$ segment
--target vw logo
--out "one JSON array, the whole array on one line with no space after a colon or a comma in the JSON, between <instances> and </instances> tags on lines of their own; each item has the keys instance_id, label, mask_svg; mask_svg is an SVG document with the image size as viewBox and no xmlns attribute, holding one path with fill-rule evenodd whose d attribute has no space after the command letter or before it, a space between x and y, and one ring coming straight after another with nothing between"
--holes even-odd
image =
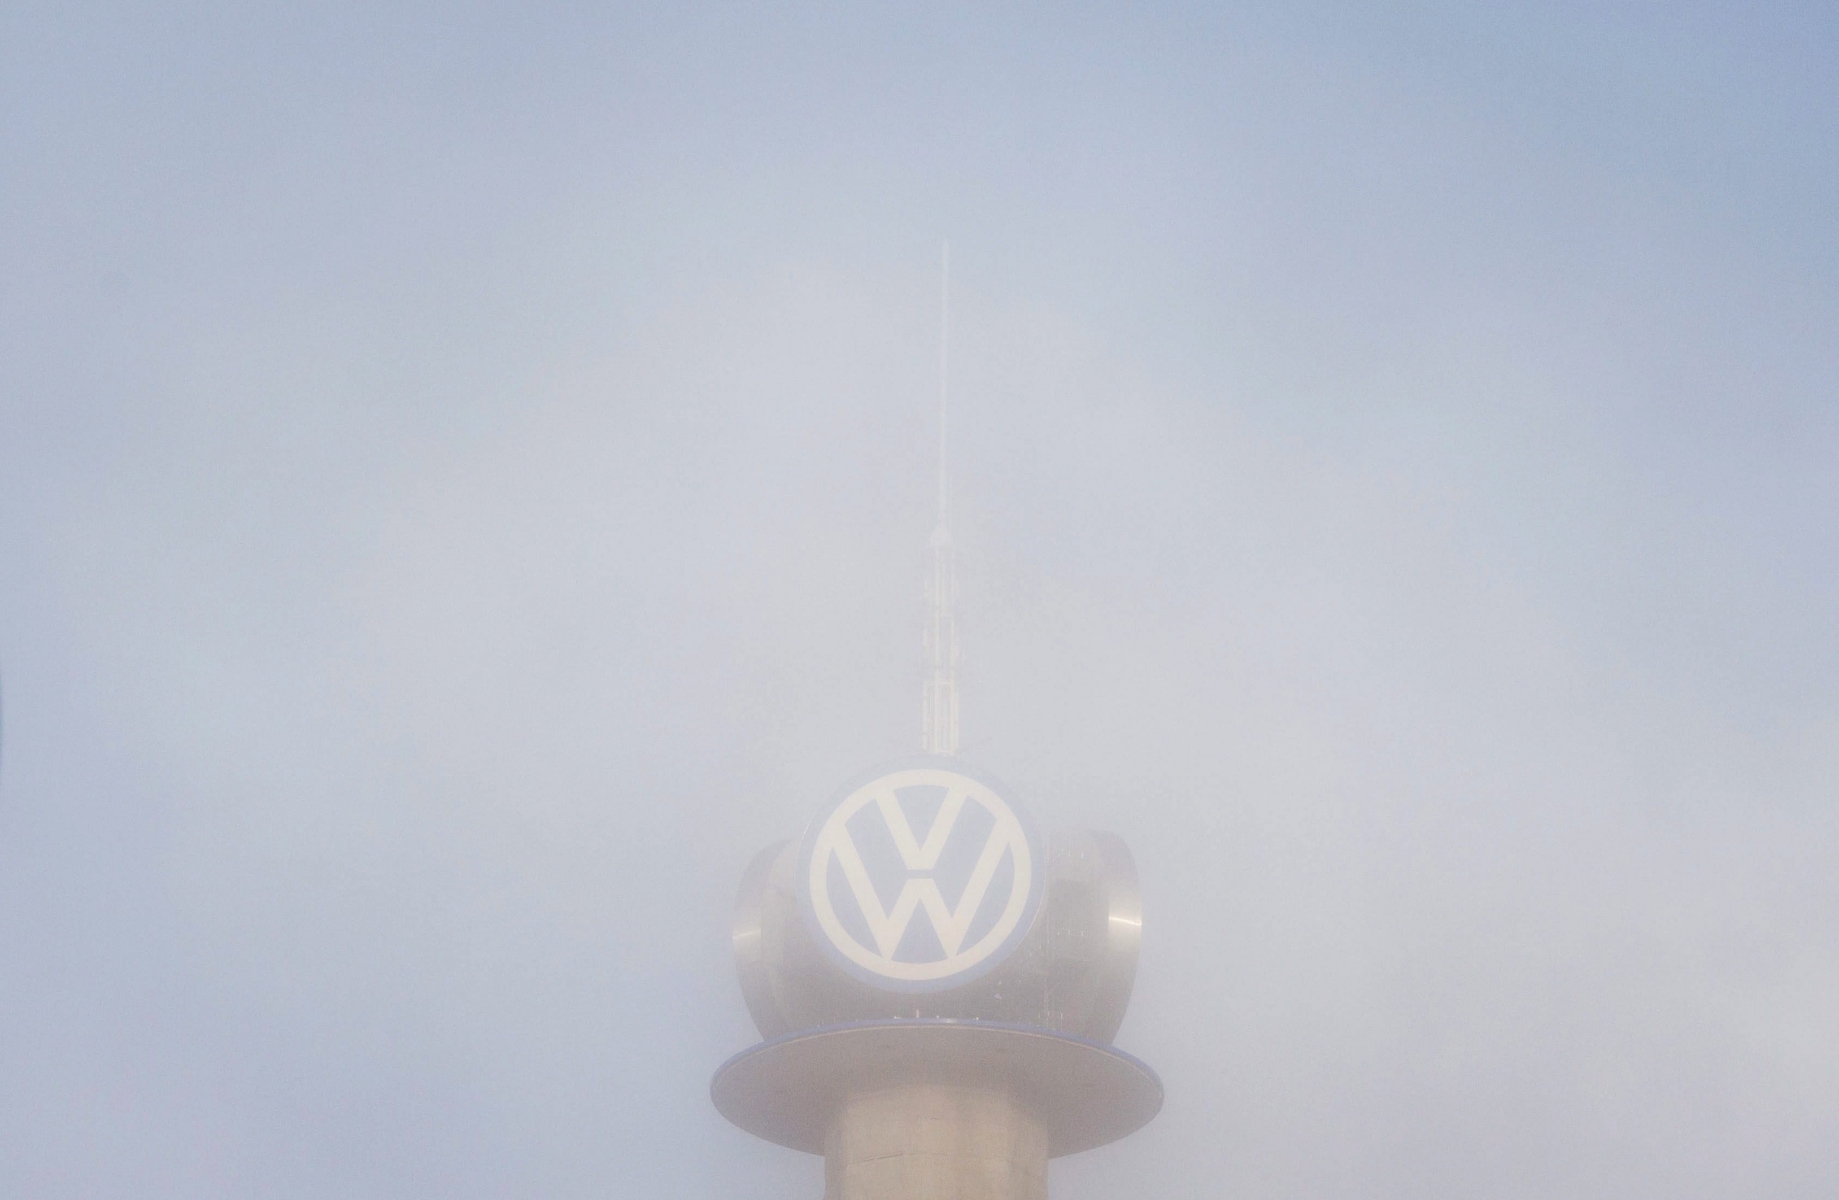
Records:
<instances>
[{"instance_id":1,"label":"vw logo","mask_svg":"<svg viewBox=\"0 0 1839 1200\"><path fill-rule=\"evenodd\" d=\"M897 769L847 791L811 824L798 863L798 886L803 907L821 945L852 974L874 985L900 991L929 991L964 984L1000 964L1028 932L1039 905L1045 873L1035 838L1019 808L1004 800L992 785L952 766L928 764Z\"/></svg>"}]
</instances>

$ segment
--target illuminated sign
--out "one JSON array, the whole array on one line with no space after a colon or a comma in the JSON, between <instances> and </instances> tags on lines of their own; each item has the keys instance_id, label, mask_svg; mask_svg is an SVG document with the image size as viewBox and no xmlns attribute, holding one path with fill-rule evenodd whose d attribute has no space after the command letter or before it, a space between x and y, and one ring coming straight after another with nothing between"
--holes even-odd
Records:
<instances>
[{"instance_id":1,"label":"illuminated sign","mask_svg":"<svg viewBox=\"0 0 1839 1200\"><path fill-rule=\"evenodd\" d=\"M1028 932L1040 903L1045 873L1039 844L1020 809L1001 797L994 787L952 763L901 768L849 790L814 821L801 849L797 882L805 914L825 950L856 978L895 991L931 991L966 983L1000 964Z\"/></svg>"}]
</instances>

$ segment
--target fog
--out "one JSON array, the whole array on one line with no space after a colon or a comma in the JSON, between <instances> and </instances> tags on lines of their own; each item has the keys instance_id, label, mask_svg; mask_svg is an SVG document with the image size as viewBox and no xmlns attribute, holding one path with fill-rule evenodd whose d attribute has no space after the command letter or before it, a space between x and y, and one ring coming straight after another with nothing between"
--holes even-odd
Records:
<instances>
[{"instance_id":1,"label":"fog","mask_svg":"<svg viewBox=\"0 0 1839 1200\"><path fill-rule=\"evenodd\" d=\"M1007 781L1043 825L1115 830L1134 849L1146 896L1144 957L1118 1044L1161 1072L1167 1103L1143 1132L1053 1165L1055 1197L1828 1197L1839 1174L1839 335L1839 19L1818 6L1300 5L1033 10L727 6L73 6L15 3L0 19L0 1195L26 1197L817 1196L822 1164L727 1126L707 1099L714 1067L755 1040L729 960L728 917L742 868L852 775L918 749L924 549L933 514L940 239L952 247L952 455L966 756Z\"/></svg>"}]
</instances>

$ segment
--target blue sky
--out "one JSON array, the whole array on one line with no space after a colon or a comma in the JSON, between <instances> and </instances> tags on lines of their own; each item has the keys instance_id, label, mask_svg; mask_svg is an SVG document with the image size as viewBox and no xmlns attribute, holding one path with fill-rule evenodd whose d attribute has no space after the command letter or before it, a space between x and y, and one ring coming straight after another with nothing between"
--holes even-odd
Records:
<instances>
[{"instance_id":1,"label":"blue sky","mask_svg":"<svg viewBox=\"0 0 1839 1200\"><path fill-rule=\"evenodd\" d=\"M1055 1196L1816 1196L1839 1170L1839 912L1831 882L1839 769L1839 405L1837 20L1821 6L1306 6L1039 9L102 6L11 5L0 13L0 981L0 1192L35 1196L813 1195L818 1165L727 1128L706 1101L708 1074L752 1036L726 954L728 904L752 852L797 830L840 781L917 746L922 555L931 514L938 240L953 242L953 477L963 586L966 754L1014 784L1041 824L1115 829L1137 852L1148 906L1143 972L1118 1043L1163 1071L1168 1107L1132 1140L1055 1164Z\"/></svg>"}]
</instances>

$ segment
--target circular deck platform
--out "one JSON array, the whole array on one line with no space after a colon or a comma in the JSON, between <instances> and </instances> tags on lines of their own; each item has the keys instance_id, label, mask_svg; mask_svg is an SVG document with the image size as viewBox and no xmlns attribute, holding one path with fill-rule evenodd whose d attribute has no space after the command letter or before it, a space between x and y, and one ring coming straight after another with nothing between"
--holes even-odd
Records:
<instances>
[{"instance_id":1,"label":"circular deck platform","mask_svg":"<svg viewBox=\"0 0 1839 1200\"><path fill-rule=\"evenodd\" d=\"M780 1145L821 1155L830 1123L848 1095L916 1083L1004 1090L1037 1115L1048 1129L1050 1155L1060 1156L1107 1144L1139 1129L1159 1112L1163 1096L1161 1081L1146 1064L1110 1046L1039 1028L998 1023L931 1019L902 1019L813 1028L770 1040L735 1055L716 1072L710 1087L716 1109L740 1128Z\"/></svg>"}]
</instances>

